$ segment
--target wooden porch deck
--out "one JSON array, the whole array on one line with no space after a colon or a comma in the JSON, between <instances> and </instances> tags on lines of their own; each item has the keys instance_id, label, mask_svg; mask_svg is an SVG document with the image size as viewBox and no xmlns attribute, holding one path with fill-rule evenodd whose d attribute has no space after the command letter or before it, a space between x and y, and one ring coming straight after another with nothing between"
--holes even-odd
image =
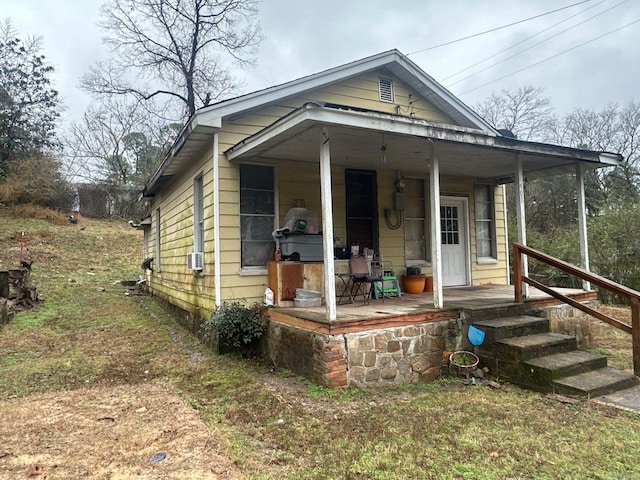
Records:
<instances>
[{"instance_id":1,"label":"wooden porch deck","mask_svg":"<svg viewBox=\"0 0 640 480\"><path fill-rule=\"evenodd\" d=\"M337 306L337 319L333 322L326 319L326 306L314 307L277 307L269 310L268 315L272 320L325 334L339 334L378 329L459 318L461 309L477 309L498 308L517 305L514 299L514 287L509 285L500 286L488 284L488 286L454 287L444 289L444 309L437 309L433 306L433 293L411 294L404 294L400 297L388 297L384 299L371 299L368 305L363 303L361 298L353 303L342 304ZM529 309L561 304L558 300L534 288L530 288L530 298L524 302ZM587 292L578 289L553 288L579 302L596 300L598 294L594 291Z\"/></svg>"}]
</instances>

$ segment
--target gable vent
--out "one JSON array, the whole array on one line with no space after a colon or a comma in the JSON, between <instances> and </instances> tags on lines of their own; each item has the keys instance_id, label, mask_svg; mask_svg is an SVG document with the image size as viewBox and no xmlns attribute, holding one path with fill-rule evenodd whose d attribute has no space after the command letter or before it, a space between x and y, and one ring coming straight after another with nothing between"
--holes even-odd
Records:
<instances>
[{"instance_id":1,"label":"gable vent","mask_svg":"<svg viewBox=\"0 0 640 480\"><path fill-rule=\"evenodd\" d=\"M379 83L379 97L381 101L394 103L393 81L387 78L379 77L378 81Z\"/></svg>"}]
</instances>

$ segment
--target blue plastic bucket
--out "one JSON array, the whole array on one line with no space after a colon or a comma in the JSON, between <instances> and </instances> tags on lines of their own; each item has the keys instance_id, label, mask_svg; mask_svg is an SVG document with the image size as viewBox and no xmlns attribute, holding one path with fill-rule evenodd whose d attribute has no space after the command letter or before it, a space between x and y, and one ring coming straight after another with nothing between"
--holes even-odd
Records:
<instances>
[{"instance_id":1,"label":"blue plastic bucket","mask_svg":"<svg viewBox=\"0 0 640 480\"><path fill-rule=\"evenodd\" d=\"M484 342L485 332L471 325L469 327L467 336L471 344L475 346L479 346Z\"/></svg>"}]
</instances>

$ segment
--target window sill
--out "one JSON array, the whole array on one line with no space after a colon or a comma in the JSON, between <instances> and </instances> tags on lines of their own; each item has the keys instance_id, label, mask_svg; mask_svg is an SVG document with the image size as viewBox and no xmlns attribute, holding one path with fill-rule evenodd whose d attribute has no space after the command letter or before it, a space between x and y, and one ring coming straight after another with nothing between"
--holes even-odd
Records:
<instances>
[{"instance_id":1,"label":"window sill","mask_svg":"<svg viewBox=\"0 0 640 480\"><path fill-rule=\"evenodd\" d=\"M483 265L492 264L497 264L498 262L499 261L495 258L489 257L479 257L481 258L477 258L477 264Z\"/></svg>"},{"instance_id":2,"label":"window sill","mask_svg":"<svg viewBox=\"0 0 640 480\"><path fill-rule=\"evenodd\" d=\"M406 262L406 266L412 266L429 267L431 266L431 262L425 261L411 260L413 261L408 261Z\"/></svg>"},{"instance_id":3,"label":"window sill","mask_svg":"<svg viewBox=\"0 0 640 480\"><path fill-rule=\"evenodd\" d=\"M240 271L240 275L243 276L254 276L267 275L267 270L268 269L260 267L262 268L242 268Z\"/></svg>"}]
</instances>

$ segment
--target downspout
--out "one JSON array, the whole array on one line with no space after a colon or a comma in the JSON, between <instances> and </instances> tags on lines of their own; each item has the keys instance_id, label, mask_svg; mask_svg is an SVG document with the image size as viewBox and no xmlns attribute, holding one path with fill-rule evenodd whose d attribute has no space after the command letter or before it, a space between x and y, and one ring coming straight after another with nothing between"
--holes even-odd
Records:
<instances>
[{"instance_id":1,"label":"downspout","mask_svg":"<svg viewBox=\"0 0 640 480\"><path fill-rule=\"evenodd\" d=\"M216 130L213 139L213 205L214 227L214 281L215 303L216 309L221 307L221 282L220 237L220 216L219 199L220 195L219 188L220 175L219 174L219 143L218 145L219 135Z\"/></svg>"}]
</instances>

